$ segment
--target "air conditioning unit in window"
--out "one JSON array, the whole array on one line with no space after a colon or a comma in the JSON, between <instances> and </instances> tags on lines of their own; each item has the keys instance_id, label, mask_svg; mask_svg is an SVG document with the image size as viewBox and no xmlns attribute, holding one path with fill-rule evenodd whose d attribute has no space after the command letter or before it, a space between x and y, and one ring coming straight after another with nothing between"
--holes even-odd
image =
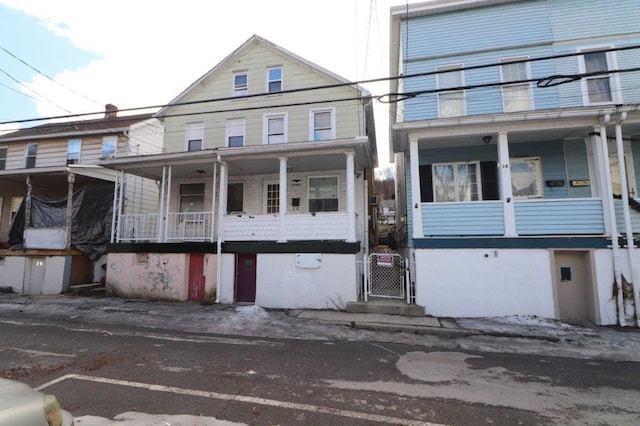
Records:
<instances>
[{"instance_id":1,"label":"air conditioning unit in window","mask_svg":"<svg viewBox=\"0 0 640 426\"><path fill-rule=\"evenodd\" d=\"M380 204L378 202L378 197L376 196L370 196L370 205L376 205Z\"/></svg>"}]
</instances>

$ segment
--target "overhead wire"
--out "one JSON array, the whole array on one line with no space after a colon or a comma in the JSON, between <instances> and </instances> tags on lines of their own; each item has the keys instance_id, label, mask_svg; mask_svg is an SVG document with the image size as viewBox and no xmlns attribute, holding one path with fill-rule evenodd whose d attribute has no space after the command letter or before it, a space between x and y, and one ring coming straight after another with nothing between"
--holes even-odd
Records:
<instances>
[{"instance_id":1,"label":"overhead wire","mask_svg":"<svg viewBox=\"0 0 640 426\"><path fill-rule=\"evenodd\" d=\"M2 68L0 68L0 71L16 83L30 91L43 100L56 107L71 114L71 111L63 107L47 98L43 95L21 82ZM27 97L28 95L23 93ZM21 93L23 92L19 92L17 93Z\"/></svg>"}]
</instances>

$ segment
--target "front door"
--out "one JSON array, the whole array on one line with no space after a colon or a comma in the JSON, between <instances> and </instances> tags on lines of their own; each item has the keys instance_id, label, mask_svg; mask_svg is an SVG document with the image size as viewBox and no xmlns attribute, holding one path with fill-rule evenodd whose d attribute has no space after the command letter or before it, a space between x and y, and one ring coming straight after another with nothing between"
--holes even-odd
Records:
<instances>
[{"instance_id":1,"label":"front door","mask_svg":"<svg viewBox=\"0 0 640 426\"><path fill-rule=\"evenodd\" d=\"M189 256L189 273L188 296L188 300L193 301L204 301L205 279L203 271L204 265L204 253L191 253Z\"/></svg>"},{"instance_id":2,"label":"front door","mask_svg":"<svg viewBox=\"0 0 640 426\"><path fill-rule=\"evenodd\" d=\"M256 289L256 254L236 254L236 302L244 302L255 303Z\"/></svg>"},{"instance_id":3,"label":"front door","mask_svg":"<svg viewBox=\"0 0 640 426\"><path fill-rule=\"evenodd\" d=\"M591 313L593 304L593 299L589 277L588 269L589 261L589 252L555 251L555 264L556 266L555 277L558 313L560 319L575 320L593 320Z\"/></svg>"}]
</instances>

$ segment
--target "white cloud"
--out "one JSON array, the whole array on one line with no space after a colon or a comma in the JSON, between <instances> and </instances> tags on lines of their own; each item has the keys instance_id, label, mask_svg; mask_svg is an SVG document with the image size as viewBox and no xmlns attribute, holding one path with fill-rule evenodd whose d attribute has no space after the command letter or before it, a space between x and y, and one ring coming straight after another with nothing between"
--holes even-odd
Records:
<instances>
[{"instance_id":1,"label":"white cloud","mask_svg":"<svg viewBox=\"0 0 640 426\"><path fill-rule=\"evenodd\" d=\"M4 4L40 19L56 35L68 38L76 47L96 53L97 58L79 68L65 70L53 76L57 81L97 102L92 103L43 78L35 76L28 86L74 113L100 110L105 103L115 103L120 109L167 102L238 47L252 35L257 34L347 79L358 80L385 77L388 73L388 27L390 6L405 3L401 0L327 0L323 2L245 0L206 2L187 0L176 2L134 1L112 0L108 2L29 0L0 0ZM382 164L388 161L388 120L386 107L379 105L376 109L377 134L379 142L379 156ZM42 116L60 115L62 110L42 100L37 107ZM386 83L365 85L374 95L386 92Z\"/></svg>"}]
</instances>

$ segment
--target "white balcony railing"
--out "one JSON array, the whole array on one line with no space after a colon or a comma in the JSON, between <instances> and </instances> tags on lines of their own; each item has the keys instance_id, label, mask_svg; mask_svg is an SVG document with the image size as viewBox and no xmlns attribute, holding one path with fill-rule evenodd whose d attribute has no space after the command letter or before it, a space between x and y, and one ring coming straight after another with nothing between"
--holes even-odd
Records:
<instances>
[{"instance_id":1,"label":"white balcony railing","mask_svg":"<svg viewBox=\"0 0 640 426\"><path fill-rule=\"evenodd\" d=\"M170 213L168 216L168 224L165 239L167 242L176 241L212 241L212 231L211 226L212 212L189 212L187 213Z\"/></svg>"}]
</instances>

